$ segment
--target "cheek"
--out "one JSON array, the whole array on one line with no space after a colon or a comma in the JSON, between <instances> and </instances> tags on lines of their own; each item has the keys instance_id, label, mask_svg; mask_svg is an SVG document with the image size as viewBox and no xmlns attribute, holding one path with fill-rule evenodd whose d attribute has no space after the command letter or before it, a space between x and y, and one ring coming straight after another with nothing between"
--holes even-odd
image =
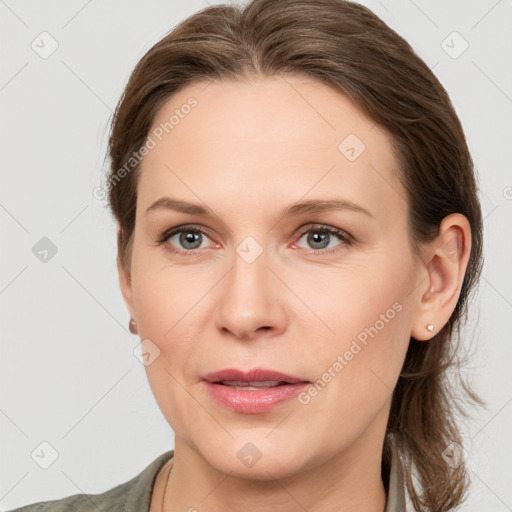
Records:
<instances>
[{"instance_id":1,"label":"cheek","mask_svg":"<svg viewBox=\"0 0 512 512\"><path fill-rule=\"evenodd\" d=\"M185 388L189 388L197 378L197 368L203 368L208 365L202 361L205 352L197 349L212 317L205 310L209 303L208 291L215 291L214 284L219 278L218 272L206 267L201 270L194 265L174 267L162 257L162 251L140 247L134 248L132 270L133 303L137 315L138 331L142 340L150 340L159 355L153 364L146 366L147 376L157 400L168 416L173 412L173 404L187 402ZM168 404L162 407L162 399Z\"/></svg>"},{"instance_id":2,"label":"cheek","mask_svg":"<svg viewBox=\"0 0 512 512\"><path fill-rule=\"evenodd\" d=\"M194 390L189 388L193 382L187 378L197 363L197 349L198 331L204 328L199 317L201 309L200 299L210 287L205 281L184 272L176 271L162 266L162 260L152 262L152 255L140 253L137 257L134 250L133 274L132 279L134 293L133 300L138 319L138 330L142 340L150 340L149 345L158 353L158 357L145 368L148 381L160 410L177 435L186 437L190 423L202 424L205 420L203 411L192 397Z\"/></svg>"},{"instance_id":3,"label":"cheek","mask_svg":"<svg viewBox=\"0 0 512 512\"><path fill-rule=\"evenodd\" d=\"M409 342L411 310L408 295L411 289L410 285L412 268L407 262L388 259L377 265L362 267L356 272L351 267L350 272L334 274L327 280L322 292L323 301L318 294L317 301L310 303L312 308L332 332L322 331L322 349L312 353L318 372L316 390L337 405L339 411L353 411L357 414L370 414L377 411L391 395L402 366Z\"/></svg>"},{"instance_id":4,"label":"cheek","mask_svg":"<svg viewBox=\"0 0 512 512\"><path fill-rule=\"evenodd\" d=\"M195 307L208 288L208 284L201 277L201 273L193 270L193 266L172 268L171 264L164 258L164 248L146 247L134 244L132 267L132 284L134 309L137 313L139 332L144 338L154 339L156 343L164 343L175 336L175 332L186 327L191 321L189 315L194 312Z\"/></svg>"}]
</instances>

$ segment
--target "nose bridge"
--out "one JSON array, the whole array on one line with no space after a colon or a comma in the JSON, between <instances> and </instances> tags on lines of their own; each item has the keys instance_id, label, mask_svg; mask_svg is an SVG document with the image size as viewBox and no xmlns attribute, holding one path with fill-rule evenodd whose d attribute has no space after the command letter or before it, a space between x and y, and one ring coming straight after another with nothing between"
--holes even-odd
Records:
<instances>
[{"instance_id":1,"label":"nose bridge","mask_svg":"<svg viewBox=\"0 0 512 512\"><path fill-rule=\"evenodd\" d=\"M229 331L236 336L246 338L252 336L255 331L264 327L267 332L269 328L280 331L284 326L285 315L283 305L279 298L279 289L272 272L266 267L271 264L268 251L252 236L247 236L236 246L232 259L232 266L230 272L225 276L217 305L215 317L218 328Z\"/></svg>"}]
</instances>

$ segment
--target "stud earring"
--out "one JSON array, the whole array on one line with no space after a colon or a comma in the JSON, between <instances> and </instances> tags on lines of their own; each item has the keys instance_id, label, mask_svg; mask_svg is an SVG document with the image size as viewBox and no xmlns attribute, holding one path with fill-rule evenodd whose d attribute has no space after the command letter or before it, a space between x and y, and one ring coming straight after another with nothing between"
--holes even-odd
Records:
<instances>
[{"instance_id":1,"label":"stud earring","mask_svg":"<svg viewBox=\"0 0 512 512\"><path fill-rule=\"evenodd\" d=\"M434 330L434 326L432 324L428 324L426 327L426 328L429 332L433 332Z\"/></svg>"},{"instance_id":2,"label":"stud earring","mask_svg":"<svg viewBox=\"0 0 512 512\"><path fill-rule=\"evenodd\" d=\"M137 327L137 326L136 322L132 319L130 317L129 325L129 329L132 334L138 334Z\"/></svg>"}]
</instances>

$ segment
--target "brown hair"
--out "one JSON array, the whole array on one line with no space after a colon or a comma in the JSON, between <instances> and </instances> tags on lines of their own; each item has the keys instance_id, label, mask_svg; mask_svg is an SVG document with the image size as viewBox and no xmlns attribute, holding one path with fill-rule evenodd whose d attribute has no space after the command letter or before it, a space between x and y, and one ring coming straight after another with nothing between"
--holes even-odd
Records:
<instances>
[{"instance_id":1,"label":"brown hair","mask_svg":"<svg viewBox=\"0 0 512 512\"><path fill-rule=\"evenodd\" d=\"M450 443L463 444L456 420L457 411L465 415L463 404L484 402L460 379L461 387L456 388L449 380L449 370L460 366L460 320L466 315L469 296L478 281L482 264L482 219L472 161L461 125L446 91L429 68L415 53L408 43L367 8L347 0L255 0L245 6L210 6L183 21L146 53L136 66L115 111L109 143L111 166L109 181L109 203L118 223L118 258L128 272L135 220L139 160L132 161L132 169L125 165L145 143L156 114L170 96L191 82L218 79L243 79L251 76L300 75L312 77L344 93L366 114L391 134L399 164L400 178L407 193L410 237L414 248L434 238L444 216L457 212L466 216L471 226L472 248L459 299L448 323L428 343L411 339L400 377L394 391L382 460L382 474L387 489L392 443L396 445L405 468L406 484L415 508L420 511L445 511L457 506L465 499L469 484L466 463L450 464L442 452ZM418 483L412 481L413 470Z\"/></svg>"}]
</instances>

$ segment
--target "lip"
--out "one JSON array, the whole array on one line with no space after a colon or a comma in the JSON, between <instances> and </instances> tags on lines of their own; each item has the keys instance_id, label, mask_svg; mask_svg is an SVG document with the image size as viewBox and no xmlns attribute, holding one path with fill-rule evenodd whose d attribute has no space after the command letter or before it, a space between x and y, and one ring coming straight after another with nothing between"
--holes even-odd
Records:
<instances>
[{"instance_id":1,"label":"lip","mask_svg":"<svg viewBox=\"0 0 512 512\"><path fill-rule=\"evenodd\" d=\"M209 373L203 376L203 379L208 382L231 381L243 381L247 382L266 381L283 381L292 384L300 382L308 382L307 379L288 375L277 371L257 368L246 372L236 369L225 369L215 372Z\"/></svg>"},{"instance_id":2,"label":"lip","mask_svg":"<svg viewBox=\"0 0 512 512\"><path fill-rule=\"evenodd\" d=\"M299 394L310 382L305 379L288 375L274 370L256 369L246 372L236 369L226 369L208 374L202 377L208 393L220 404L236 412L248 414L256 414L270 411L279 405ZM220 384L219 381L261 382L266 381L282 381L286 383L278 386L259 389L246 389Z\"/></svg>"}]
</instances>

